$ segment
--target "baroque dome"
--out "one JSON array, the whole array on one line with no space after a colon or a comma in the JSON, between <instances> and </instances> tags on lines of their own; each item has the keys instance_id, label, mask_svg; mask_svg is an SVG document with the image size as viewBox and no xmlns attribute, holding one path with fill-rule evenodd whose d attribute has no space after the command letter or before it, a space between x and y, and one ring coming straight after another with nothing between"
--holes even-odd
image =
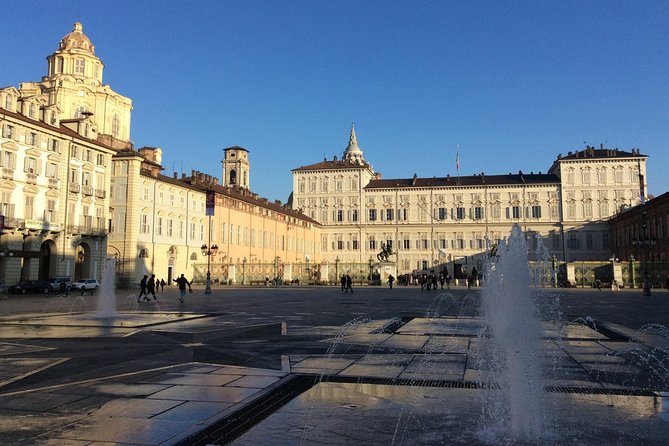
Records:
<instances>
[{"instance_id":1,"label":"baroque dome","mask_svg":"<svg viewBox=\"0 0 669 446\"><path fill-rule=\"evenodd\" d=\"M73 31L63 37L59 44L59 50L78 49L90 52L91 54L95 54L93 45L88 37L83 32L83 27L80 22L76 22L73 27Z\"/></svg>"}]
</instances>

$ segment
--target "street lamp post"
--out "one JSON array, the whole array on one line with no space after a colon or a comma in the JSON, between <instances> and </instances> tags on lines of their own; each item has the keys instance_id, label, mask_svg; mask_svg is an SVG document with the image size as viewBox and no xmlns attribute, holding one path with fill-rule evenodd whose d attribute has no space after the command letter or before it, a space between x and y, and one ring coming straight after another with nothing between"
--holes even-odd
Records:
<instances>
[{"instance_id":1,"label":"street lamp post","mask_svg":"<svg viewBox=\"0 0 669 446\"><path fill-rule=\"evenodd\" d=\"M642 277L643 295L646 296L651 296L651 286L649 266L650 248L656 245L657 241L655 238L649 237L647 227L646 212L642 212L641 219L641 232L639 240L635 236L632 240L632 246L639 246L641 250Z\"/></svg>"},{"instance_id":2,"label":"street lamp post","mask_svg":"<svg viewBox=\"0 0 669 446\"><path fill-rule=\"evenodd\" d=\"M338 272L339 260L340 262L338 255L335 260L335 270L336 282L338 283L340 279L339 276Z\"/></svg>"},{"instance_id":3,"label":"street lamp post","mask_svg":"<svg viewBox=\"0 0 669 446\"><path fill-rule=\"evenodd\" d=\"M629 258L630 270L631 284L631 288L635 288L635 283L636 279L635 274L635 260L636 260L632 254Z\"/></svg>"},{"instance_id":4,"label":"street lamp post","mask_svg":"<svg viewBox=\"0 0 669 446\"><path fill-rule=\"evenodd\" d=\"M373 283L373 260L371 256L368 261L369 271L369 284L372 285Z\"/></svg>"},{"instance_id":5,"label":"street lamp post","mask_svg":"<svg viewBox=\"0 0 669 446\"><path fill-rule=\"evenodd\" d=\"M216 254L218 250L218 245L212 245L208 246L204 243L201 247L201 251L203 256L207 256L207 268L206 281L205 294L211 294L211 276L210 272L211 266L211 256Z\"/></svg>"},{"instance_id":6,"label":"street lamp post","mask_svg":"<svg viewBox=\"0 0 669 446\"><path fill-rule=\"evenodd\" d=\"M311 277L310 275L310 271L309 262L310 259L308 255L305 255L305 269L307 277L307 279L306 284L309 285L309 281Z\"/></svg>"},{"instance_id":7,"label":"street lamp post","mask_svg":"<svg viewBox=\"0 0 669 446\"><path fill-rule=\"evenodd\" d=\"M558 261L557 257L553 254L552 263L552 283L554 288L557 287L557 277L558 265Z\"/></svg>"},{"instance_id":8,"label":"street lamp post","mask_svg":"<svg viewBox=\"0 0 669 446\"><path fill-rule=\"evenodd\" d=\"M247 259L248 258L244 257L242 263L243 263L242 280L242 285L246 284L245 283L245 277L246 267Z\"/></svg>"}]
</instances>

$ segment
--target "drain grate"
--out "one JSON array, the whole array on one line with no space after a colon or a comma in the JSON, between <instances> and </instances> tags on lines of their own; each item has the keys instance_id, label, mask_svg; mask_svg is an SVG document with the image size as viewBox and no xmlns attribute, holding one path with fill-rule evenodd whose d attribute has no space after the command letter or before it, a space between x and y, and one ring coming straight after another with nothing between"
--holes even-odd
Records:
<instances>
[{"instance_id":1,"label":"drain grate","mask_svg":"<svg viewBox=\"0 0 669 446\"><path fill-rule=\"evenodd\" d=\"M556 393L581 394L611 395L614 396L637 396L652 397L656 395L652 390L638 389L610 388L603 388L599 387L593 388L589 387L585 388L569 386L546 386L545 389L547 392Z\"/></svg>"},{"instance_id":2,"label":"drain grate","mask_svg":"<svg viewBox=\"0 0 669 446\"><path fill-rule=\"evenodd\" d=\"M353 383L368 384L400 386L423 387L451 388L456 389L499 389L498 385L494 383L487 383L437 380L424 380L398 379L363 377L335 376L324 376L318 381L322 382L341 383ZM544 391L552 393L581 394L596 394L618 396L646 396L651 397L656 395L652 390L640 389L589 387L561 386L545 386Z\"/></svg>"},{"instance_id":3,"label":"drain grate","mask_svg":"<svg viewBox=\"0 0 669 446\"><path fill-rule=\"evenodd\" d=\"M394 378L355 377L347 376L342 376L328 375L320 378L318 382L339 383L350 383L365 384L386 385L416 387L433 387L446 388L473 389L498 388L497 384L491 384L472 382L437 380L398 379Z\"/></svg>"},{"instance_id":4,"label":"drain grate","mask_svg":"<svg viewBox=\"0 0 669 446\"><path fill-rule=\"evenodd\" d=\"M277 388L252 402L235 412L194 435L180 442L176 446L202 446L214 444L228 444L236 439L302 393L311 388L315 383L314 377L306 375L293 375Z\"/></svg>"}]
</instances>

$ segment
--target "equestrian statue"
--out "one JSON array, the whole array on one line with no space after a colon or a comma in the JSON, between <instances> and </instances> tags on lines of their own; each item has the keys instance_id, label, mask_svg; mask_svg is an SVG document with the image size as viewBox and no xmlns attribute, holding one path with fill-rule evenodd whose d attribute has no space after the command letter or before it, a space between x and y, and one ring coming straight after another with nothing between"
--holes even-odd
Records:
<instances>
[{"instance_id":1,"label":"equestrian statue","mask_svg":"<svg viewBox=\"0 0 669 446\"><path fill-rule=\"evenodd\" d=\"M377 259L381 262L387 262L390 255L394 255L395 253L393 252L391 247L386 245L383 241L381 244L382 251L377 254Z\"/></svg>"}]
</instances>

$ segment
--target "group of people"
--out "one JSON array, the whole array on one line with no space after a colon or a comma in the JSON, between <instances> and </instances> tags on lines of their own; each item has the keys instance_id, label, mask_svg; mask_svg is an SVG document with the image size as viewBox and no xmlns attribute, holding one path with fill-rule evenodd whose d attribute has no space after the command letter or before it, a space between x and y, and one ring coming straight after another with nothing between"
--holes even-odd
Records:
<instances>
[{"instance_id":1,"label":"group of people","mask_svg":"<svg viewBox=\"0 0 669 446\"><path fill-rule=\"evenodd\" d=\"M340 281L341 285L341 289L344 293L348 293L349 289L352 294L353 294L352 284L352 280L349 274L344 274L346 275L342 275Z\"/></svg>"},{"instance_id":2,"label":"group of people","mask_svg":"<svg viewBox=\"0 0 669 446\"><path fill-rule=\"evenodd\" d=\"M157 280L154 273L150 275L152 276L144 275L140 282L140 293L137 299L138 304L144 298L145 301L150 301L149 294L153 297L154 301L158 301L156 293L159 286L161 291L164 291L164 287L166 283L163 279ZM183 303L186 292L186 286L190 292L192 292L191 283L181 273L181 276L173 281L177 283L180 294L179 300Z\"/></svg>"},{"instance_id":3,"label":"group of people","mask_svg":"<svg viewBox=\"0 0 669 446\"><path fill-rule=\"evenodd\" d=\"M446 284L446 288L450 289L451 276L449 275L447 270L442 270L437 274L431 271L429 275L424 273L417 279L421 287L421 291L425 290L425 289L429 291L432 290L444 289L444 284Z\"/></svg>"}]
</instances>

